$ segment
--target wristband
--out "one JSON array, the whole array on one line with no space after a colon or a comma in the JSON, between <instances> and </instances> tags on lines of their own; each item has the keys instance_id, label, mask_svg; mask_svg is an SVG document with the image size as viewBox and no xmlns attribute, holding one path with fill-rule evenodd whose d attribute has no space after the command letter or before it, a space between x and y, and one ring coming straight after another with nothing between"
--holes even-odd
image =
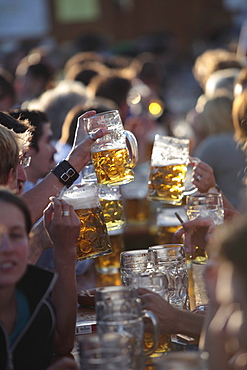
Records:
<instances>
[{"instance_id":1,"label":"wristband","mask_svg":"<svg viewBox=\"0 0 247 370\"><path fill-rule=\"evenodd\" d=\"M56 165L51 171L60 181L60 182L68 188L70 187L79 176L79 175L76 170L72 167L68 161L64 160L63 161Z\"/></svg>"}]
</instances>

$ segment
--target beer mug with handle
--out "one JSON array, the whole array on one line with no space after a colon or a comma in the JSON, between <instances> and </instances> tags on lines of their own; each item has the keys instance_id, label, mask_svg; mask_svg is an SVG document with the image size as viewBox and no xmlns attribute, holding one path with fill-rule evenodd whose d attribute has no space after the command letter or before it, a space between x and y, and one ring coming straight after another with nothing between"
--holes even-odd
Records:
<instances>
[{"instance_id":1,"label":"beer mug with handle","mask_svg":"<svg viewBox=\"0 0 247 370\"><path fill-rule=\"evenodd\" d=\"M64 192L62 198L73 207L81 222L80 232L76 246L77 253L76 254L77 260L82 260L100 256L100 255L112 253L112 249L103 214L98 195L98 189L96 184L90 183L88 184L78 185L74 185Z\"/></svg>"},{"instance_id":2,"label":"beer mug with handle","mask_svg":"<svg viewBox=\"0 0 247 370\"><path fill-rule=\"evenodd\" d=\"M187 169L189 162L189 139L181 139L173 137L156 134L153 147L151 159L151 167L149 180L148 199L151 200L157 200L169 204L178 205L182 205L182 199L185 194L185 184ZM186 193L195 191L198 189L191 187L193 188L187 190Z\"/></svg>"},{"instance_id":3,"label":"beer mug with handle","mask_svg":"<svg viewBox=\"0 0 247 370\"><path fill-rule=\"evenodd\" d=\"M154 265L154 270L157 272L162 272L167 275L168 281L169 299L169 303L173 306L180 309L186 309L188 304L188 277L185 254L185 249L183 245L179 244L163 244L165 245L150 246L148 250L150 263Z\"/></svg>"},{"instance_id":4,"label":"beer mug with handle","mask_svg":"<svg viewBox=\"0 0 247 370\"><path fill-rule=\"evenodd\" d=\"M131 182L134 178L134 174L133 169L136 165L138 160L138 150L136 138L130 131L124 130L123 124L119 113L117 110L113 110L97 114L88 118L83 118L84 128L87 134L92 135L100 128L107 127L109 132L110 133L101 138L97 139L92 147L92 160L96 174L98 183L102 185L119 185ZM127 147L126 139L128 140L130 148L130 153Z\"/></svg>"},{"instance_id":5,"label":"beer mug with handle","mask_svg":"<svg viewBox=\"0 0 247 370\"><path fill-rule=\"evenodd\" d=\"M147 356L154 352L158 344L159 333L157 320L155 315L150 311L146 310L142 310L141 302L137 295L137 290L131 287L123 286L113 286L107 287L97 288L95 297L96 307L97 332L101 335L105 333L124 333L129 337L128 352L128 356L130 360L128 366L128 370L143 370L145 365L145 355ZM153 326L154 336L153 346L144 352L143 344L144 334L144 322L143 320L147 318L151 320Z\"/></svg>"}]
</instances>

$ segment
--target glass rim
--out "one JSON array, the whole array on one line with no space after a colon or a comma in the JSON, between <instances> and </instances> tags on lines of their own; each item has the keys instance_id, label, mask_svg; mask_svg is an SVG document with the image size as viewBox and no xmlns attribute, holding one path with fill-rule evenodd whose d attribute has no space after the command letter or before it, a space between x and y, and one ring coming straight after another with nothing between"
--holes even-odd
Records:
<instances>
[{"instance_id":1,"label":"glass rim","mask_svg":"<svg viewBox=\"0 0 247 370\"><path fill-rule=\"evenodd\" d=\"M190 139L186 138L182 138L174 137L166 135L155 134L154 142L158 140L169 140L169 142L177 142L179 143L188 145L190 143Z\"/></svg>"},{"instance_id":2,"label":"glass rim","mask_svg":"<svg viewBox=\"0 0 247 370\"><path fill-rule=\"evenodd\" d=\"M122 256L126 256L131 255L129 256L138 255L136 254L141 255L146 255L144 254L148 253L148 249L144 249L142 250L138 250L122 251L121 254Z\"/></svg>"},{"instance_id":3,"label":"glass rim","mask_svg":"<svg viewBox=\"0 0 247 370\"><path fill-rule=\"evenodd\" d=\"M156 245L150 246L148 250L158 250L172 248L177 247L181 247L185 248L183 244L179 243L174 243L170 244L166 244Z\"/></svg>"},{"instance_id":4,"label":"glass rim","mask_svg":"<svg viewBox=\"0 0 247 370\"><path fill-rule=\"evenodd\" d=\"M102 116L106 115L107 114L118 114L120 116L119 110L115 109L116 110L111 110L98 113L95 114L89 117L86 117L82 119L85 121L96 118Z\"/></svg>"},{"instance_id":5,"label":"glass rim","mask_svg":"<svg viewBox=\"0 0 247 370\"><path fill-rule=\"evenodd\" d=\"M197 199L201 198L205 198L218 197L222 198L222 194L220 193L202 193L198 194L195 194L189 195L186 197L187 199L190 198L197 198Z\"/></svg>"}]
</instances>

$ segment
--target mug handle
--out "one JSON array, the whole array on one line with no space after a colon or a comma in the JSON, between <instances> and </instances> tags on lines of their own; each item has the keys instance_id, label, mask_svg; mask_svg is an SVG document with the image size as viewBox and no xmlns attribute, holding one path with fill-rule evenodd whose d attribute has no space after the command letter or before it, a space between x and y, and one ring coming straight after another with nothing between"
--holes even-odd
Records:
<instances>
[{"instance_id":1,"label":"mug handle","mask_svg":"<svg viewBox=\"0 0 247 370\"><path fill-rule=\"evenodd\" d=\"M130 145L131 153L131 157L130 164L133 169L137 164L138 160L138 146L136 138L132 132L127 130L124 130L125 135Z\"/></svg>"},{"instance_id":2,"label":"mug handle","mask_svg":"<svg viewBox=\"0 0 247 370\"><path fill-rule=\"evenodd\" d=\"M159 335L160 333L158 324L158 320L155 314L151 311L144 309L142 312L143 318L147 318L150 319L153 325L154 331L154 339L152 347L146 351L145 350L145 355L148 356L152 354L157 348L159 343Z\"/></svg>"},{"instance_id":3,"label":"mug handle","mask_svg":"<svg viewBox=\"0 0 247 370\"><path fill-rule=\"evenodd\" d=\"M184 196L188 196L193 194L197 192L198 190L198 188L194 186L190 187L189 189L185 189L184 193L183 191ZM193 157L189 156L189 165L193 167L195 167L200 161L200 159L196 157Z\"/></svg>"}]
</instances>

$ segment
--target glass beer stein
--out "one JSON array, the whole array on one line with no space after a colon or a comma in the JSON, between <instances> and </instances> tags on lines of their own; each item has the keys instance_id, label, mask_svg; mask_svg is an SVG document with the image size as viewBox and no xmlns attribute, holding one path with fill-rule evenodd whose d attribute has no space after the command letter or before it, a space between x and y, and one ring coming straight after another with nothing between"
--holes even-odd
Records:
<instances>
[{"instance_id":1,"label":"glass beer stein","mask_svg":"<svg viewBox=\"0 0 247 370\"><path fill-rule=\"evenodd\" d=\"M179 244L163 244L165 245L150 246L148 250L148 257L150 264L154 266L154 271L158 272L162 272L167 275L168 281L169 299L169 303L173 306L180 309L186 309L188 304L188 273L187 271L185 249L183 245Z\"/></svg>"},{"instance_id":2,"label":"glass beer stein","mask_svg":"<svg viewBox=\"0 0 247 370\"><path fill-rule=\"evenodd\" d=\"M132 250L130 251L125 251L121 252L120 257L120 270L122 285L126 286L130 285L130 282L141 273L146 272L148 269L148 250Z\"/></svg>"},{"instance_id":3,"label":"glass beer stein","mask_svg":"<svg viewBox=\"0 0 247 370\"><path fill-rule=\"evenodd\" d=\"M159 331L158 324L155 314L148 310L142 310L140 298L138 298L136 289L126 286L119 287L113 286L105 287L97 288L95 297L96 307L97 333L100 335L107 333L124 333L129 337L128 350L128 356L130 360L128 366L128 370L144 370L145 362L145 356L147 356L154 352L158 344ZM146 319L150 319L151 329L154 334L154 339L152 345L144 352L143 338L144 340L144 322Z\"/></svg>"},{"instance_id":4,"label":"glass beer stein","mask_svg":"<svg viewBox=\"0 0 247 370\"><path fill-rule=\"evenodd\" d=\"M159 245L164 244L171 244L176 242L174 234L180 227L181 229L181 224L174 213L176 212L180 215L182 219L187 219L187 215L186 212L185 207L181 206L177 207L167 205L161 206L156 209L156 213L157 235L157 241Z\"/></svg>"},{"instance_id":5,"label":"glass beer stein","mask_svg":"<svg viewBox=\"0 0 247 370\"><path fill-rule=\"evenodd\" d=\"M187 197L186 201L187 205L186 206L188 219L192 220L198 217L211 217L213 220L215 225L219 226L224 223L224 209L222 195L219 193L207 193L203 194L202 193L193 195ZM195 249L191 256L192 262L198 264L204 264L207 262L208 258L206 250L198 245L199 246L195 246Z\"/></svg>"},{"instance_id":6,"label":"glass beer stein","mask_svg":"<svg viewBox=\"0 0 247 370\"><path fill-rule=\"evenodd\" d=\"M124 207L120 190L120 186L99 186L98 191L99 197L105 220L108 232L113 231L122 230L125 225Z\"/></svg>"},{"instance_id":7,"label":"glass beer stein","mask_svg":"<svg viewBox=\"0 0 247 370\"><path fill-rule=\"evenodd\" d=\"M99 256L105 254L112 253L112 249L103 214L98 195L98 188L96 184L91 183L88 185L75 185L63 193L62 198L73 207L80 220L81 224L80 232L76 246L77 252L77 260L82 260Z\"/></svg>"},{"instance_id":8,"label":"glass beer stein","mask_svg":"<svg viewBox=\"0 0 247 370\"><path fill-rule=\"evenodd\" d=\"M92 160L96 174L98 183L102 185L119 185L131 182L134 178L133 168L135 167L138 160L138 151L136 138L131 132L124 129L120 115L117 110L113 110L97 114L88 118L84 118L84 128L88 135L92 134L100 128L107 127L110 133L96 140L91 150L92 152ZM130 148L130 154L126 144L126 139L128 140Z\"/></svg>"},{"instance_id":9,"label":"glass beer stein","mask_svg":"<svg viewBox=\"0 0 247 370\"><path fill-rule=\"evenodd\" d=\"M182 139L156 134L153 147L151 159L151 167L149 180L148 199L161 201L168 204L181 205L185 190L185 185L187 166L189 163L189 139ZM196 190L196 188L192 188L187 191L187 193L191 191Z\"/></svg>"},{"instance_id":10,"label":"glass beer stein","mask_svg":"<svg viewBox=\"0 0 247 370\"><path fill-rule=\"evenodd\" d=\"M119 229L117 230L111 230L108 232L110 237L111 247L113 252L111 254L107 255L103 255L97 258L95 262L95 265L96 271L102 274L116 274L120 272L120 255L122 251L124 251L125 245L124 247L123 230Z\"/></svg>"}]
</instances>

